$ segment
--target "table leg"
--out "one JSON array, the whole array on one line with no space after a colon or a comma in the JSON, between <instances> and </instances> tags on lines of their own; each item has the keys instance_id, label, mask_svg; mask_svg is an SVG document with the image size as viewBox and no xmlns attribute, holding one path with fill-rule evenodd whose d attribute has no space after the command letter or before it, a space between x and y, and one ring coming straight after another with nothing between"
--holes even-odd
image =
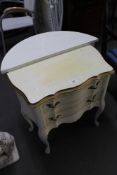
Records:
<instances>
[{"instance_id":1,"label":"table leg","mask_svg":"<svg viewBox=\"0 0 117 175\"><path fill-rule=\"evenodd\" d=\"M28 130L29 128L29 131L33 131L34 128L33 123L28 117L23 115L24 119L28 122L29 126Z\"/></svg>"},{"instance_id":2,"label":"table leg","mask_svg":"<svg viewBox=\"0 0 117 175\"><path fill-rule=\"evenodd\" d=\"M94 122L96 126L99 126L100 124L98 120L99 117L103 111L105 107L105 100L102 100L101 104L98 109L95 116Z\"/></svg>"},{"instance_id":3,"label":"table leg","mask_svg":"<svg viewBox=\"0 0 117 175\"><path fill-rule=\"evenodd\" d=\"M39 128L38 133L39 137L41 140L46 146L45 153L48 154L50 153L50 148L48 140L48 134L45 133L44 130L40 130Z\"/></svg>"},{"instance_id":4,"label":"table leg","mask_svg":"<svg viewBox=\"0 0 117 175\"><path fill-rule=\"evenodd\" d=\"M33 123L31 120L30 118L29 120L29 116L28 118L27 113L26 115L21 107L21 113L26 121L28 122L29 126L29 131L33 131L34 128Z\"/></svg>"}]
</instances>

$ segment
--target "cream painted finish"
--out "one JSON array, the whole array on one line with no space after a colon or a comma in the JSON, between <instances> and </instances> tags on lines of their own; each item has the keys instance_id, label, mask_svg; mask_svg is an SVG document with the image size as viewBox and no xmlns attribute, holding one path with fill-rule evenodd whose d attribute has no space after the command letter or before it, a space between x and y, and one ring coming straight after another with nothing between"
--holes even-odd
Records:
<instances>
[{"instance_id":1,"label":"cream painted finish","mask_svg":"<svg viewBox=\"0 0 117 175\"><path fill-rule=\"evenodd\" d=\"M95 117L95 122L98 126L99 124L97 120L100 114L104 110L105 102L105 95L109 79L113 71L112 67L106 63L98 51L93 47L87 44L87 46L68 52L62 54L40 62L35 63L31 65L12 71L7 74L11 82L14 86L16 90L17 95L21 103L21 112L30 125L30 130L34 129L33 128L33 121L39 128L38 132L40 139L46 144L46 148L45 152L50 154L50 149L48 139L48 135L50 131L54 128L58 127L61 123L68 123L76 121L81 118L82 114L86 111L91 109L94 107L99 107L97 113Z\"/></svg>"},{"instance_id":2,"label":"cream painted finish","mask_svg":"<svg viewBox=\"0 0 117 175\"><path fill-rule=\"evenodd\" d=\"M33 129L33 121L38 127L38 133L39 137L41 140L46 146L45 153L50 153L50 148L48 140L48 135L50 131L54 128L57 128L60 124L65 123L69 123L74 122L81 118L81 117L85 111L92 109L94 107L98 107L98 109L94 119L96 126L99 126L98 118L101 113L104 109L105 105L105 95L110 76L112 72L108 73L98 75L100 76L93 77L91 78L80 86L79 86L61 91L60 91L53 95L45 98L34 105L28 103L26 99L19 90L15 89L18 97L21 104L21 112L25 119L26 119L30 126L29 130L32 131Z\"/></svg>"},{"instance_id":3,"label":"cream painted finish","mask_svg":"<svg viewBox=\"0 0 117 175\"><path fill-rule=\"evenodd\" d=\"M93 47L89 45L97 40L97 38L84 34L76 32L66 32L60 31L58 32L50 32L36 35L25 40L19 43L10 50L6 55L3 60L1 67L1 73L7 73L8 77L13 85L15 89L17 95L21 104L21 112L30 125L30 130L34 129L33 128L33 121L38 127L38 134L40 138L46 146L45 153L50 153L50 149L48 139L48 135L50 131L54 128L58 127L61 123L68 123L76 121L81 118L84 112L93 108L94 107L99 107L95 117L95 121L96 125L99 125L98 120L100 113L104 110L105 102L105 96L109 79L113 71L112 67L106 63L98 51Z\"/></svg>"},{"instance_id":4,"label":"cream painted finish","mask_svg":"<svg viewBox=\"0 0 117 175\"><path fill-rule=\"evenodd\" d=\"M93 43L98 40L97 39L96 37L90 35L77 32L59 31L55 31L53 32L49 32L36 35L22 41L15 45L5 56L2 63L1 68L1 72L4 73L11 71L12 71L15 69L29 65L33 63L47 59L53 56L59 55L65 52L70 51L77 48L82 47L90 43Z\"/></svg>"},{"instance_id":5,"label":"cream painted finish","mask_svg":"<svg viewBox=\"0 0 117 175\"><path fill-rule=\"evenodd\" d=\"M49 95L52 95L61 90L74 87L79 85L83 83L88 79L94 76L96 76L102 73L112 71L112 67L107 64L102 57L98 51L93 47L89 45L73 51L65 53L40 62L16 70L8 73L9 78L15 87L16 87L22 91L30 103L32 104L36 103L44 98Z\"/></svg>"}]
</instances>

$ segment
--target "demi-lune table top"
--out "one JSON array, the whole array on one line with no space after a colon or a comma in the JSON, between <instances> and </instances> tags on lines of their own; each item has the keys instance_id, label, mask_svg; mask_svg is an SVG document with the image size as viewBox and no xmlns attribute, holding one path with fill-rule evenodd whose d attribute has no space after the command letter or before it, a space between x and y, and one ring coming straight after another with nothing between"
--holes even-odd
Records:
<instances>
[{"instance_id":1,"label":"demi-lune table top","mask_svg":"<svg viewBox=\"0 0 117 175\"><path fill-rule=\"evenodd\" d=\"M13 85L23 92L26 97L31 104L37 103L45 97L52 95L59 91L78 86L86 81L92 77L98 76L100 74L106 72L110 72L113 70L111 66L106 63L98 51L93 47L89 45L84 47L59 55L43 61L35 63L31 65L23 67L19 69L12 71L8 73L8 76Z\"/></svg>"},{"instance_id":2,"label":"demi-lune table top","mask_svg":"<svg viewBox=\"0 0 117 175\"><path fill-rule=\"evenodd\" d=\"M36 62L50 58L50 57L58 55L72 50L77 48L82 47L90 43L93 43L98 40L97 39L96 37L86 34L77 32L61 31L56 31L52 32L48 32L36 35L28 38L22 41L17 44L11 49L8 52L5 56L2 63L1 68L1 72L4 73L11 71L20 67L22 67Z\"/></svg>"},{"instance_id":3,"label":"demi-lune table top","mask_svg":"<svg viewBox=\"0 0 117 175\"><path fill-rule=\"evenodd\" d=\"M89 35L76 32L66 32L61 31L59 32L49 32L33 36L19 43L15 46L8 52L4 58L2 63L1 68L2 73L7 73L9 79L15 88L18 97L21 103L21 112L24 117L30 125L30 129L33 130L33 122L39 127L38 134L41 140L46 144L46 148L45 152L50 154L50 149L48 139L48 135L51 129L58 127L61 123L70 123L80 119L84 112L93 108L94 107L99 107L95 117L95 121L96 125L99 125L98 120L97 120L104 108L105 104L104 100L107 87L110 76L113 72L113 68L108 64L105 61L99 52L99 51L90 45L98 39Z\"/></svg>"},{"instance_id":4,"label":"demi-lune table top","mask_svg":"<svg viewBox=\"0 0 117 175\"><path fill-rule=\"evenodd\" d=\"M24 40L12 48L6 55L3 60L1 67L1 73L7 73L8 76L13 85L21 91L26 97L31 104L35 104L41 100L45 97L52 95L59 91L78 86L87 80L92 77L97 76L102 73L112 71L112 67L106 63L98 51L94 47L89 44L98 40L95 37L77 32L70 32L60 31L58 32L50 32L39 34Z\"/></svg>"}]
</instances>

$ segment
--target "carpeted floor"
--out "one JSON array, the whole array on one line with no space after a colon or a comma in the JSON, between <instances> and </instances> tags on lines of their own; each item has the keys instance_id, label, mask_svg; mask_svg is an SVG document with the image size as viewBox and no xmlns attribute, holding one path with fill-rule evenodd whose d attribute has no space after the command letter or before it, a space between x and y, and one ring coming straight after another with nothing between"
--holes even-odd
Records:
<instances>
[{"instance_id":1,"label":"carpeted floor","mask_svg":"<svg viewBox=\"0 0 117 175\"><path fill-rule=\"evenodd\" d=\"M20 105L12 88L6 76L0 74L0 131L10 132L15 138L16 144L19 152L20 158L18 162L11 165L1 170L0 171L0 175L64 175L100 175L117 175L117 90L117 76L115 75L112 76L106 96L106 106L104 111L100 117L100 127L96 127L93 122L93 119L95 115L96 109L86 112L80 120L74 123L70 124L63 124L58 128L53 130L49 135L49 140L51 147L51 154L47 155L43 153L44 146L41 142L37 135L37 127L31 134L28 130L28 125L21 115L20 110Z\"/></svg>"}]
</instances>

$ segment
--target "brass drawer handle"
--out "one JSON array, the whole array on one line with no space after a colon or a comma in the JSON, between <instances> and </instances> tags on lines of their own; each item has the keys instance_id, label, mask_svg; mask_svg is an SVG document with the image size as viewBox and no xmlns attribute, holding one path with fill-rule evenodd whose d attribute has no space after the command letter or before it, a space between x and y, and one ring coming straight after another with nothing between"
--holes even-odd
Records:
<instances>
[{"instance_id":1,"label":"brass drawer handle","mask_svg":"<svg viewBox=\"0 0 117 175\"><path fill-rule=\"evenodd\" d=\"M91 86L87 89L97 89L97 87L93 86Z\"/></svg>"},{"instance_id":2,"label":"brass drawer handle","mask_svg":"<svg viewBox=\"0 0 117 175\"><path fill-rule=\"evenodd\" d=\"M94 100L92 99L88 99L87 102L90 103L94 102Z\"/></svg>"},{"instance_id":3,"label":"brass drawer handle","mask_svg":"<svg viewBox=\"0 0 117 175\"><path fill-rule=\"evenodd\" d=\"M94 101L96 97L96 93L95 96L94 94L92 98L87 100L88 104L89 103L95 102Z\"/></svg>"},{"instance_id":4,"label":"brass drawer handle","mask_svg":"<svg viewBox=\"0 0 117 175\"><path fill-rule=\"evenodd\" d=\"M100 84L100 81L97 81L95 85L90 86L88 89L97 89L99 84Z\"/></svg>"},{"instance_id":5,"label":"brass drawer handle","mask_svg":"<svg viewBox=\"0 0 117 175\"><path fill-rule=\"evenodd\" d=\"M97 81L96 84L97 87L99 85L101 81Z\"/></svg>"},{"instance_id":6,"label":"brass drawer handle","mask_svg":"<svg viewBox=\"0 0 117 175\"><path fill-rule=\"evenodd\" d=\"M60 105L60 101L58 101L54 104L55 106L56 107L59 103Z\"/></svg>"},{"instance_id":7,"label":"brass drawer handle","mask_svg":"<svg viewBox=\"0 0 117 175\"><path fill-rule=\"evenodd\" d=\"M53 103L50 103L46 104L48 108L55 108L55 107Z\"/></svg>"},{"instance_id":8,"label":"brass drawer handle","mask_svg":"<svg viewBox=\"0 0 117 175\"><path fill-rule=\"evenodd\" d=\"M54 117L50 117L49 120L55 121L59 118L63 116L59 114L58 115Z\"/></svg>"},{"instance_id":9,"label":"brass drawer handle","mask_svg":"<svg viewBox=\"0 0 117 175\"><path fill-rule=\"evenodd\" d=\"M51 103L46 104L47 107L50 108L55 108L59 103L60 105L60 101L56 101L58 102L55 102L55 104Z\"/></svg>"},{"instance_id":10,"label":"brass drawer handle","mask_svg":"<svg viewBox=\"0 0 117 175\"><path fill-rule=\"evenodd\" d=\"M54 121L56 121L56 118L52 117L50 117L49 120Z\"/></svg>"}]
</instances>

